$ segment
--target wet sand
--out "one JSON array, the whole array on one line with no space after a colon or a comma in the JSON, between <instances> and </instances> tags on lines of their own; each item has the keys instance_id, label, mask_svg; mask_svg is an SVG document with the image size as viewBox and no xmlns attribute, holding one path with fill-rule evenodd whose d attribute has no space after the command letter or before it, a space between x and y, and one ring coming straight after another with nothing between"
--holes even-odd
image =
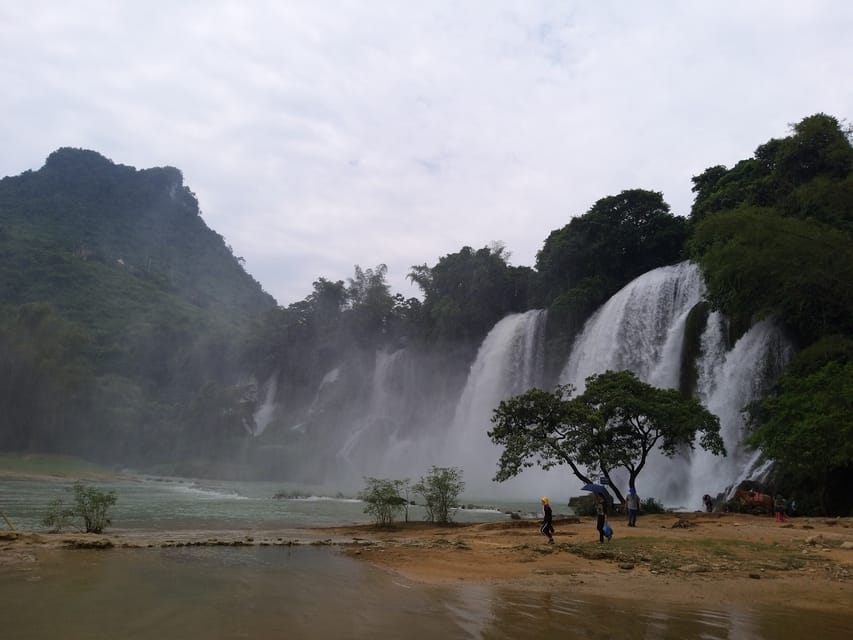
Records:
<instances>
[{"instance_id":1,"label":"wet sand","mask_svg":"<svg viewBox=\"0 0 853 640\"><path fill-rule=\"evenodd\" d=\"M388 530L366 525L313 529L257 531L118 531L103 535L0 532L0 570L36 564L41 561L62 562L61 549L160 548L194 546L334 545L347 555L417 583L437 585L458 584L500 585L533 590L561 588L581 596L597 594L615 598L717 608L748 604L765 608L783 602L800 609L848 612L853 601L853 519L796 518L779 524L770 516L688 513L643 516L635 529L613 519L614 539L599 545L592 517L555 519L555 544L549 546L539 533L537 520L439 526L423 523L402 523Z\"/></svg>"},{"instance_id":2,"label":"wet sand","mask_svg":"<svg viewBox=\"0 0 853 640\"><path fill-rule=\"evenodd\" d=\"M611 541L600 545L593 518L571 518L555 521L555 544L549 546L538 532L538 522L528 521L436 527L414 522L386 532L372 527L338 527L328 532L368 540L371 544L347 549L347 554L412 580L429 584L470 583L497 584L535 590L560 588L582 596L605 595L611 598L723 609L734 606L777 607L782 603L793 608L849 613L853 602L853 519L795 518L779 524L770 516L692 513L642 516L634 529L617 520L611 520L616 533Z\"/></svg>"}]
</instances>

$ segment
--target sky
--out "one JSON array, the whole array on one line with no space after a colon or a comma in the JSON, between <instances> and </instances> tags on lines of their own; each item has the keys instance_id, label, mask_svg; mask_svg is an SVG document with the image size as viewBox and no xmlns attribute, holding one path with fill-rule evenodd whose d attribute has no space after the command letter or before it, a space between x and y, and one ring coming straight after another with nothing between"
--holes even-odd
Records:
<instances>
[{"instance_id":1,"label":"sky","mask_svg":"<svg viewBox=\"0 0 853 640\"><path fill-rule=\"evenodd\" d=\"M365 269L386 263L392 291L408 297L421 293L406 279L412 265L435 265L443 255L503 242L514 265L531 266L549 233L585 212L599 199L633 187L660 191L676 215L687 215L692 204L691 177L716 164L731 166L771 138L788 135L791 124L820 111L846 121L853 117L853 5L847 0L588 1L486 0L145 0L0 0L0 177L40 168L50 153L63 146L95 150L116 163L140 168L172 165L183 172L185 184L197 195L204 220L245 260L245 267L282 306L305 298L318 278L347 281L357 264Z\"/></svg>"}]
</instances>

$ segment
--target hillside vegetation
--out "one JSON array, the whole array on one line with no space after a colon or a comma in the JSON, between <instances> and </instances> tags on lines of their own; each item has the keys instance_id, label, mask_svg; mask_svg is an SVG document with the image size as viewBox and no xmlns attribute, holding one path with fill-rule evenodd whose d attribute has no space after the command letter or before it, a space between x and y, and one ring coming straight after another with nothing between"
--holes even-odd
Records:
<instances>
[{"instance_id":1,"label":"hillside vegetation","mask_svg":"<svg viewBox=\"0 0 853 640\"><path fill-rule=\"evenodd\" d=\"M853 459L853 152L850 129L828 114L814 114L793 125L789 135L760 144L752 156L730 167L712 166L693 179L695 202L688 216L674 215L659 192L636 188L605 196L547 236L533 266L513 266L500 243L477 249L465 246L431 264L414 264L408 277L422 289L420 300L391 292L384 265L356 269L347 281L318 277L306 299L280 306L247 274L222 238L203 223L196 199L174 167L137 170L113 163L92 151L61 149L50 155L43 168L0 180L0 449L64 452L125 464L164 464L171 472L212 472L212 463L235 463L255 441L263 382L274 379L295 424L308 411L325 376L342 362L372 362L377 349L405 346L430 355L438 397L460 387L479 343L494 324L507 313L547 307L549 367L563 363L574 336L595 309L640 273L689 258L700 265L708 287L708 300L691 314L691 335L698 336L707 313L717 309L726 315L732 342L760 318L775 317L794 343L799 353L768 396L751 408L751 442L776 462L776 484L797 492L800 504L815 511L850 512ZM340 407L359 399L354 396L336 399Z\"/></svg>"}]
</instances>

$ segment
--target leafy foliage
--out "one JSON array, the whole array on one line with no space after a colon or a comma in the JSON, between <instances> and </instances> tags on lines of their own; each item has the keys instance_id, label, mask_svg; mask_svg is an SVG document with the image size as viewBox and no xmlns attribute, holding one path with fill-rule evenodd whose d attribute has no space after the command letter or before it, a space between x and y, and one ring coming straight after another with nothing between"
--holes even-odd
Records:
<instances>
[{"instance_id":1,"label":"leafy foliage","mask_svg":"<svg viewBox=\"0 0 853 640\"><path fill-rule=\"evenodd\" d=\"M500 243L474 251L470 246L463 247L459 252L442 257L433 268L422 265L413 266L408 278L420 287L424 295L422 314L426 336L439 340L481 340L496 322L507 313L526 310L528 306L528 289L531 273L529 268L511 267L508 263L508 253Z\"/></svg>"},{"instance_id":2,"label":"leafy foliage","mask_svg":"<svg viewBox=\"0 0 853 640\"><path fill-rule=\"evenodd\" d=\"M591 312L627 283L648 270L683 260L688 229L685 219L673 216L661 193L639 189L633 189L600 199L584 215L573 218L565 227L551 232L537 256L538 296L542 303L560 309L577 328Z\"/></svg>"},{"instance_id":3,"label":"leafy foliage","mask_svg":"<svg viewBox=\"0 0 853 640\"><path fill-rule=\"evenodd\" d=\"M49 505L48 512L43 520L43 524L57 532L71 525L74 519L78 518L82 520L81 530L87 533L94 533L99 534L112 523L108 515L108 511L116 502L117 498L114 491L105 492L76 481L72 488L74 504L67 508L61 498L54 499Z\"/></svg>"},{"instance_id":4,"label":"leafy foliage","mask_svg":"<svg viewBox=\"0 0 853 640\"><path fill-rule=\"evenodd\" d=\"M156 448L164 458L175 454L174 442L187 424L179 411L210 382L227 388L243 376L238 364L239 349L250 319L275 303L246 272L219 235L209 229L201 219L196 198L183 184L179 170L168 167L141 171L113 163L95 152L63 148L50 155L43 168L0 180L0 354L9 365L0 372L0 447L74 453L99 459L148 460Z\"/></svg>"},{"instance_id":5,"label":"leafy foliage","mask_svg":"<svg viewBox=\"0 0 853 640\"><path fill-rule=\"evenodd\" d=\"M851 131L829 115L818 113L794 124L790 136L760 145L752 158L737 163L732 169L713 167L693 179L696 198L690 218L696 227L690 245L691 256L702 266L711 304L726 313L738 326L746 327L756 319L773 315L783 323L802 350L767 398L753 405L751 443L775 461L775 477L791 492L821 496L822 509L847 513L851 507L849 485L853 472L853 458L849 449L850 358L848 345L853 335L853 166Z\"/></svg>"},{"instance_id":6,"label":"leafy foliage","mask_svg":"<svg viewBox=\"0 0 853 640\"><path fill-rule=\"evenodd\" d=\"M500 403L493 416L494 427L488 434L494 443L504 447L495 479L501 482L536 464L545 470L565 463L579 480L589 484L593 475L604 475L618 500L623 502L623 496L611 479L611 471L622 468L629 474L629 487L635 488L638 475L645 466L649 454L655 449L672 458L682 446L693 448L698 437L699 446L717 455L725 455L725 448L719 432L719 420L692 398L685 398L677 390L656 388L641 381L630 371L608 372L588 377L585 393L573 398L569 387L560 387L553 393L535 389Z\"/></svg>"},{"instance_id":7,"label":"leafy foliage","mask_svg":"<svg viewBox=\"0 0 853 640\"><path fill-rule=\"evenodd\" d=\"M751 407L750 415L754 429L748 438L750 443L761 448L763 454L779 463L788 483L794 486L805 486L819 488L821 506L827 511L826 490L830 488L832 476L847 479L846 488L853 477L853 340L841 338L828 338L801 353L769 395ZM838 492L847 492L842 486Z\"/></svg>"},{"instance_id":8,"label":"leafy foliage","mask_svg":"<svg viewBox=\"0 0 853 640\"><path fill-rule=\"evenodd\" d=\"M365 502L364 512L372 517L376 525L382 527L389 527L393 524L395 519L407 505L407 501L401 494L407 481L386 479L379 479L372 477L365 478L366 486L357 496Z\"/></svg>"},{"instance_id":9,"label":"leafy foliage","mask_svg":"<svg viewBox=\"0 0 853 640\"><path fill-rule=\"evenodd\" d=\"M426 519L431 522L446 524L452 522L452 517L458 503L458 498L464 489L463 473L461 469L454 467L439 467L433 466L427 476L421 477L418 482L413 485L413 491L422 496L425 502Z\"/></svg>"},{"instance_id":10,"label":"leafy foliage","mask_svg":"<svg viewBox=\"0 0 853 640\"><path fill-rule=\"evenodd\" d=\"M853 278L853 254L850 234L812 219L803 220L784 216L775 210L744 207L736 210L721 212L709 217L697 227L690 245L705 273L711 304L732 317L743 316L752 319L773 316L780 317L798 338L808 344L822 335L853 332L853 292L849 285Z\"/></svg>"}]
</instances>

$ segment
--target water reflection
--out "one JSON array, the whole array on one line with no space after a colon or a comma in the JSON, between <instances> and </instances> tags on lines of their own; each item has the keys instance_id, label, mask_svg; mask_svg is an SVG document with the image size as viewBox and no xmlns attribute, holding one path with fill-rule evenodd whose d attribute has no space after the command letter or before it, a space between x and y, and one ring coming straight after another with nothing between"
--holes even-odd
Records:
<instances>
[{"instance_id":1,"label":"water reflection","mask_svg":"<svg viewBox=\"0 0 853 640\"><path fill-rule=\"evenodd\" d=\"M817 636L823 640L849 637L853 614L837 615L739 609L718 611L619 601L603 597L584 599L556 590L533 591L483 585L463 585L439 588L416 585L340 555L335 549L308 547L263 547L241 548L204 547L138 550L85 551L41 551L37 567L0 569L0 614L4 637L26 640L47 638L88 639L108 638L201 640L243 638L271 639L388 638L453 640L459 638L512 639L597 638L779 640Z\"/></svg>"},{"instance_id":2,"label":"water reflection","mask_svg":"<svg viewBox=\"0 0 853 640\"><path fill-rule=\"evenodd\" d=\"M450 600L454 618L468 618L467 628L471 633L470 637L494 639L533 638L559 638L592 640L610 638L654 640L696 638L712 640L789 640L813 637L817 634L822 638L849 638L853 614L818 614L781 607L779 611L771 611L737 608L728 611L708 610L606 598L577 598L555 591L534 591L484 587L459 589Z\"/></svg>"}]
</instances>

